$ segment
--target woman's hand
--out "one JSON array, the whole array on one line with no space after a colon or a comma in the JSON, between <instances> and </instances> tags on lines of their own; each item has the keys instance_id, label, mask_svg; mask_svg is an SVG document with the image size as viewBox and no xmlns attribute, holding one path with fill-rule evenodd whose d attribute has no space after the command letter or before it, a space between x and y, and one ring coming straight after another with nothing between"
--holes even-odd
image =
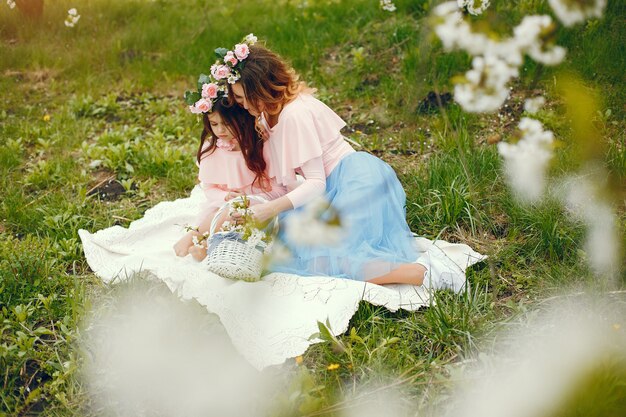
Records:
<instances>
[{"instance_id":1,"label":"woman's hand","mask_svg":"<svg viewBox=\"0 0 626 417\"><path fill-rule=\"evenodd\" d=\"M273 202L267 202L253 205L249 210L254 220L258 223L264 223L272 218L277 215L277 211L274 207ZM231 217L234 222L236 223L240 221L242 216L241 214L235 212Z\"/></svg>"},{"instance_id":2,"label":"woman's hand","mask_svg":"<svg viewBox=\"0 0 626 417\"><path fill-rule=\"evenodd\" d=\"M254 219L259 223L264 223L277 215L277 211L274 206L273 202L269 202L265 203L257 204L250 208Z\"/></svg>"}]
</instances>

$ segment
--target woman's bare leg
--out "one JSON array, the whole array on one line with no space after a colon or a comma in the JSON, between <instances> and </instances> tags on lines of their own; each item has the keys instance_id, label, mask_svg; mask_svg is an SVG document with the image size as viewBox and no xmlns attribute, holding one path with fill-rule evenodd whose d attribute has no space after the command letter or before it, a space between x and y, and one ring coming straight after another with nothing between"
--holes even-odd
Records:
<instances>
[{"instance_id":1,"label":"woman's bare leg","mask_svg":"<svg viewBox=\"0 0 626 417\"><path fill-rule=\"evenodd\" d=\"M403 264L399 267L386 274L367 280L367 282L373 283L378 285L395 284L423 285L425 273L427 271L426 267L418 263L413 263L411 264Z\"/></svg>"}]
</instances>

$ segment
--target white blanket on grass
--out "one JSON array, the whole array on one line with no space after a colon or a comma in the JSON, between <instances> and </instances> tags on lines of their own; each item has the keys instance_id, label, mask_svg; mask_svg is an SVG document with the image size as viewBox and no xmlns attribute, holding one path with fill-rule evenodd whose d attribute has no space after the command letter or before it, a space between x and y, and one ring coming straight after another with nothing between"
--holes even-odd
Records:
<instances>
[{"instance_id":1,"label":"white blanket on grass","mask_svg":"<svg viewBox=\"0 0 626 417\"><path fill-rule=\"evenodd\" d=\"M172 248L184 232L183 226L193 222L205 198L201 190L197 186L188 198L162 202L145 212L144 217L131 223L129 228L114 226L91 234L83 229L78 231L87 261L96 275L107 282L128 277L139 271L149 271L161 280L175 293L184 299L195 299L210 312L218 316L238 351L254 366L259 369L282 363L287 359L302 354L310 345L320 341L309 337L318 331L317 321L328 322L333 333L337 335L346 331L350 320L362 300L394 311L399 309L414 310L429 304L430 294L425 288L407 285L380 286L352 280L324 277L308 277L279 273L267 274L260 282L250 283L225 279L208 271L203 263L196 262L189 256L182 258L176 257ZM466 245L416 238L421 249L450 267L464 271L469 266L486 258Z\"/></svg>"}]
</instances>

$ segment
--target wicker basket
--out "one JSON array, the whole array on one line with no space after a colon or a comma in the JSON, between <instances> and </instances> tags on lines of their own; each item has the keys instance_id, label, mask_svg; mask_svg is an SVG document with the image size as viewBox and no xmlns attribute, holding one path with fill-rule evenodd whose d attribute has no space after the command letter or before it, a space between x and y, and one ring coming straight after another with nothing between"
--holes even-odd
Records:
<instances>
[{"instance_id":1,"label":"wicker basket","mask_svg":"<svg viewBox=\"0 0 626 417\"><path fill-rule=\"evenodd\" d=\"M267 245L265 242L261 242L254 247L241 239L241 234L232 232L215 232L218 219L223 211L234 201L242 201L242 197L237 197L223 205L214 216L210 230L210 236L208 240L208 252L207 261L208 269L212 272L225 278L252 282L260 280L263 267L263 255ZM254 200L262 202L267 202L264 198L256 196L247 196L248 199ZM278 223L276 217L272 223L273 231L276 231Z\"/></svg>"}]
</instances>

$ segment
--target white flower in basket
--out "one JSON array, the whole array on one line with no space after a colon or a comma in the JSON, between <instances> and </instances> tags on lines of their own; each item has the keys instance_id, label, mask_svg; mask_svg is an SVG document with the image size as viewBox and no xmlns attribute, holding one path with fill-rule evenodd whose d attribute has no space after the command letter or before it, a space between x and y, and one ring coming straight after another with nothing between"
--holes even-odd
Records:
<instances>
[{"instance_id":1,"label":"white flower in basket","mask_svg":"<svg viewBox=\"0 0 626 417\"><path fill-rule=\"evenodd\" d=\"M266 227L271 231L259 229L254 221L249 206L249 200L255 200L265 202L264 198L256 196L244 196L233 199L220 208L213 219L207 244L207 264L210 271L225 278L247 281L251 282L260 280L263 267L263 255L268 249L278 226L277 219L273 219L271 226ZM223 223L220 231L216 231L218 218L228 206L231 215L236 212L241 215L241 221L236 224L227 221Z\"/></svg>"}]
</instances>

